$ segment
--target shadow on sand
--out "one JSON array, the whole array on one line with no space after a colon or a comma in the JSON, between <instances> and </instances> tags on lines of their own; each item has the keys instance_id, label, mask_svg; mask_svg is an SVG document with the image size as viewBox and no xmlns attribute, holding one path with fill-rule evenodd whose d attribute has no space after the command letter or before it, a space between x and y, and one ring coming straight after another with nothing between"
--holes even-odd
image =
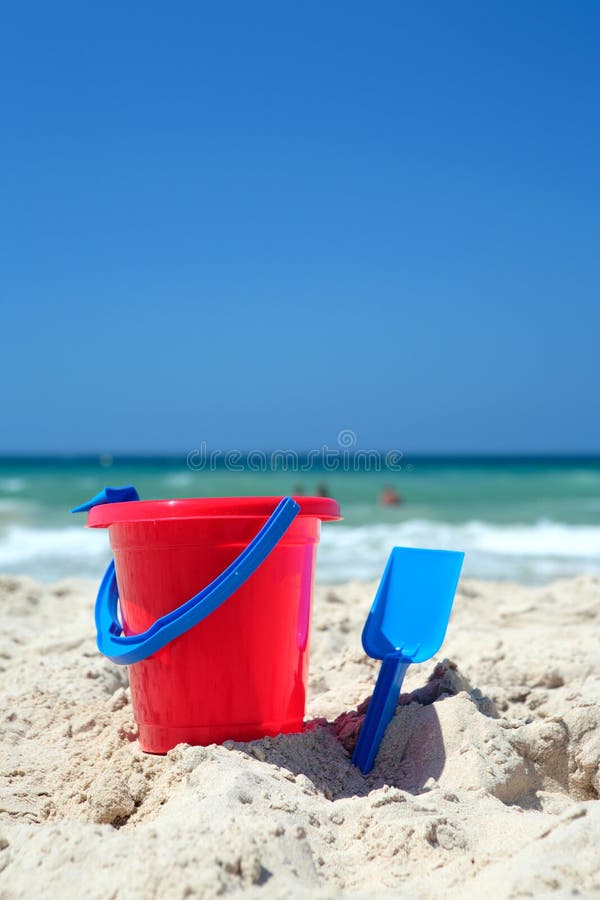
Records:
<instances>
[{"instance_id":1,"label":"shadow on sand","mask_svg":"<svg viewBox=\"0 0 600 900\"><path fill-rule=\"evenodd\" d=\"M354 710L342 713L333 723L323 719L306 722L304 733L280 735L245 744L236 744L236 749L292 774L303 786L306 793L319 793L331 800L356 796L364 796L384 786L394 787L416 795L426 790L429 782L438 780L446 765L446 753L442 730L436 707L439 701L463 691L469 692L484 715L498 717L493 704L470 685L452 661L445 660L437 664L427 682L420 688L400 696L398 707L381 744L372 772L365 776L352 764L351 758L368 705L370 696Z\"/></svg>"},{"instance_id":2,"label":"shadow on sand","mask_svg":"<svg viewBox=\"0 0 600 900\"><path fill-rule=\"evenodd\" d=\"M435 703L466 688L453 663L445 661L437 666L426 684L412 693L401 695L397 709L384 737L372 772L365 776L352 764L351 757L370 699L368 698L354 710L343 713L332 723L322 718L307 722L303 733L281 735L245 744L237 744L236 749L292 774L303 786L306 793L319 793L331 800L356 796L364 796L386 785L415 794L421 794L429 782L438 780L447 761L442 731Z\"/></svg>"}]
</instances>

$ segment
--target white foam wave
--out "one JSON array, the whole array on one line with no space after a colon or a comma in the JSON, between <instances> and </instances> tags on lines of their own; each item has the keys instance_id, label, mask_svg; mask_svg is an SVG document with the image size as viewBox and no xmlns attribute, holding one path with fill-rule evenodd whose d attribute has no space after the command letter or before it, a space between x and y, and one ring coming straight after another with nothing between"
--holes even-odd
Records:
<instances>
[{"instance_id":1,"label":"white foam wave","mask_svg":"<svg viewBox=\"0 0 600 900\"><path fill-rule=\"evenodd\" d=\"M557 577L578 574L585 571L600 575L600 526L570 525L543 520L531 525L504 525L475 521L457 524L415 519L399 523L352 526L342 523L323 526L318 556L317 579L323 583L338 583L352 579L375 580L380 576L391 548L395 546L411 546L462 550L466 552L463 574L472 577L539 583ZM44 581L70 576L99 577L111 554L106 532L82 529L78 527L40 528L18 524L0 530L0 572L25 573Z\"/></svg>"},{"instance_id":2,"label":"white foam wave","mask_svg":"<svg viewBox=\"0 0 600 900\"><path fill-rule=\"evenodd\" d=\"M26 483L24 479L15 477L8 478L4 478L0 479L0 491L12 494L19 493L25 489Z\"/></svg>"},{"instance_id":3,"label":"white foam wave","mask_svg":"<svg viewBox=\"0 0 600 900\"><path fill-rule=\"evenodd\" d=\"M165 480L168 485L175 488L184 488L193 484L194 478L192 472L177 472L165 476Z\"/></svg>"},{"instance_id":4,"label":"white foam wave","mask_svg":"<svg viewBox=\"0 0 600 900\"><path fill-rule=\"evenodd\" d=\"M98 576L102 571L102 567L110 557L107 534L103 531L86 530L75 527L45 529L16 525L8 528L0 534L0 572L26 574L44 581L70 576L91 577Z\"/></svg>"},{"instance_id":5,"label":"white foam wave","mask_svg":"<svg viewBox=\"0 0 600 900\"><path fill-rule=\"evenodd\" d=\"M497 579L512 579L527 582L542 582L551 578L588 571L600 574L600 526L569 525L543 520L531 525L504 525L473 521L457 524L415 519L392 525L347 526L343 524L323 527L319 556L319 579L328 583L353 579L367 580L379 578L392 546L409 546L466 551L464 574L470 577Z\"/></svg>"}]
</instances>

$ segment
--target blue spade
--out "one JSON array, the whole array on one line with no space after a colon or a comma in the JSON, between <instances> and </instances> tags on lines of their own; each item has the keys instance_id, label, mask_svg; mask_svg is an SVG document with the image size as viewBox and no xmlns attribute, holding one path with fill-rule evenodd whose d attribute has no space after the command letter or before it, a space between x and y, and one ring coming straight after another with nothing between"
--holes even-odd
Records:
<instances>
[{"instance_id":1,"label":"blue spade","mask_svg":"<svg viewBox=\"0 0 600 900\"><path fill-rule=\"evenodd\" d=\"M391 553L362 634L363 647L370 657L383 660L376 684L352 759L364 775L371 771L383 736L396 708L404 676L410 664L423 662L431 658L440 648L444 639L461 570L464 552L394 547Z\"/></svg>"}]
</instances>

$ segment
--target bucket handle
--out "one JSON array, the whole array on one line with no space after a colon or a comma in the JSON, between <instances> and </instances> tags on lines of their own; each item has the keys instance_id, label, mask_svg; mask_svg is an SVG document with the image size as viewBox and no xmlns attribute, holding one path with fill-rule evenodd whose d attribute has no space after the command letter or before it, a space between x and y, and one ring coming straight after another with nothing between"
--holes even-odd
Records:
<instances>
[{"instance_id":1,"label":"bucket handle","mask_svg":"<svg viewBox=\"0 0 600 900\"><path fill-rule=\"evenodd\" d=\"M261 564L283 536L301 508L291 497L285 497L280 502L270 517L250 543L230 565L206 587L176 609L157 619L149 629L142 633L128 636L122 636L122 626L117 614L119 596L114 561L110 562L102 580L96 600L95 615L98 649L114 663L124 665L140 662L150 656L206 618L231 596Z\"/></svg>"}]
</instances>

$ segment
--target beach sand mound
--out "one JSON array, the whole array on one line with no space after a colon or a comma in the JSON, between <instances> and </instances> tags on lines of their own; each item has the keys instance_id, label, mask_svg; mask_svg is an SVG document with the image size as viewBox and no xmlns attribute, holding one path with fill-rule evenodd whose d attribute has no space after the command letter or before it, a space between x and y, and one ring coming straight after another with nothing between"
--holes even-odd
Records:
<instances>
[{"instance_id":1,"label":"beach sand mound","mask_svg":"<svg viewBox=\"0 0 600 900\"><path fill-rule=\"evenodd\" d=\"M600 583L588 576L533 589L504 583L461 583L442 658L409 669L403 694L371 775L363 778L349 759L378 670L360 648L360 633L375 587L356 583L317 590L314 614L308 726L305 733L204 748L181 745L164 757L146 756L138 748L126 672L98 656L93 636L93 585L70 580L44 588L27 578L0 577L2 704L2 781L0 789L0 897L180 898L245 892L256 897L435 897L453 890L463 897L600 895L600 677L597 666L600 629Z\"/></svg>"}]
</instances>

